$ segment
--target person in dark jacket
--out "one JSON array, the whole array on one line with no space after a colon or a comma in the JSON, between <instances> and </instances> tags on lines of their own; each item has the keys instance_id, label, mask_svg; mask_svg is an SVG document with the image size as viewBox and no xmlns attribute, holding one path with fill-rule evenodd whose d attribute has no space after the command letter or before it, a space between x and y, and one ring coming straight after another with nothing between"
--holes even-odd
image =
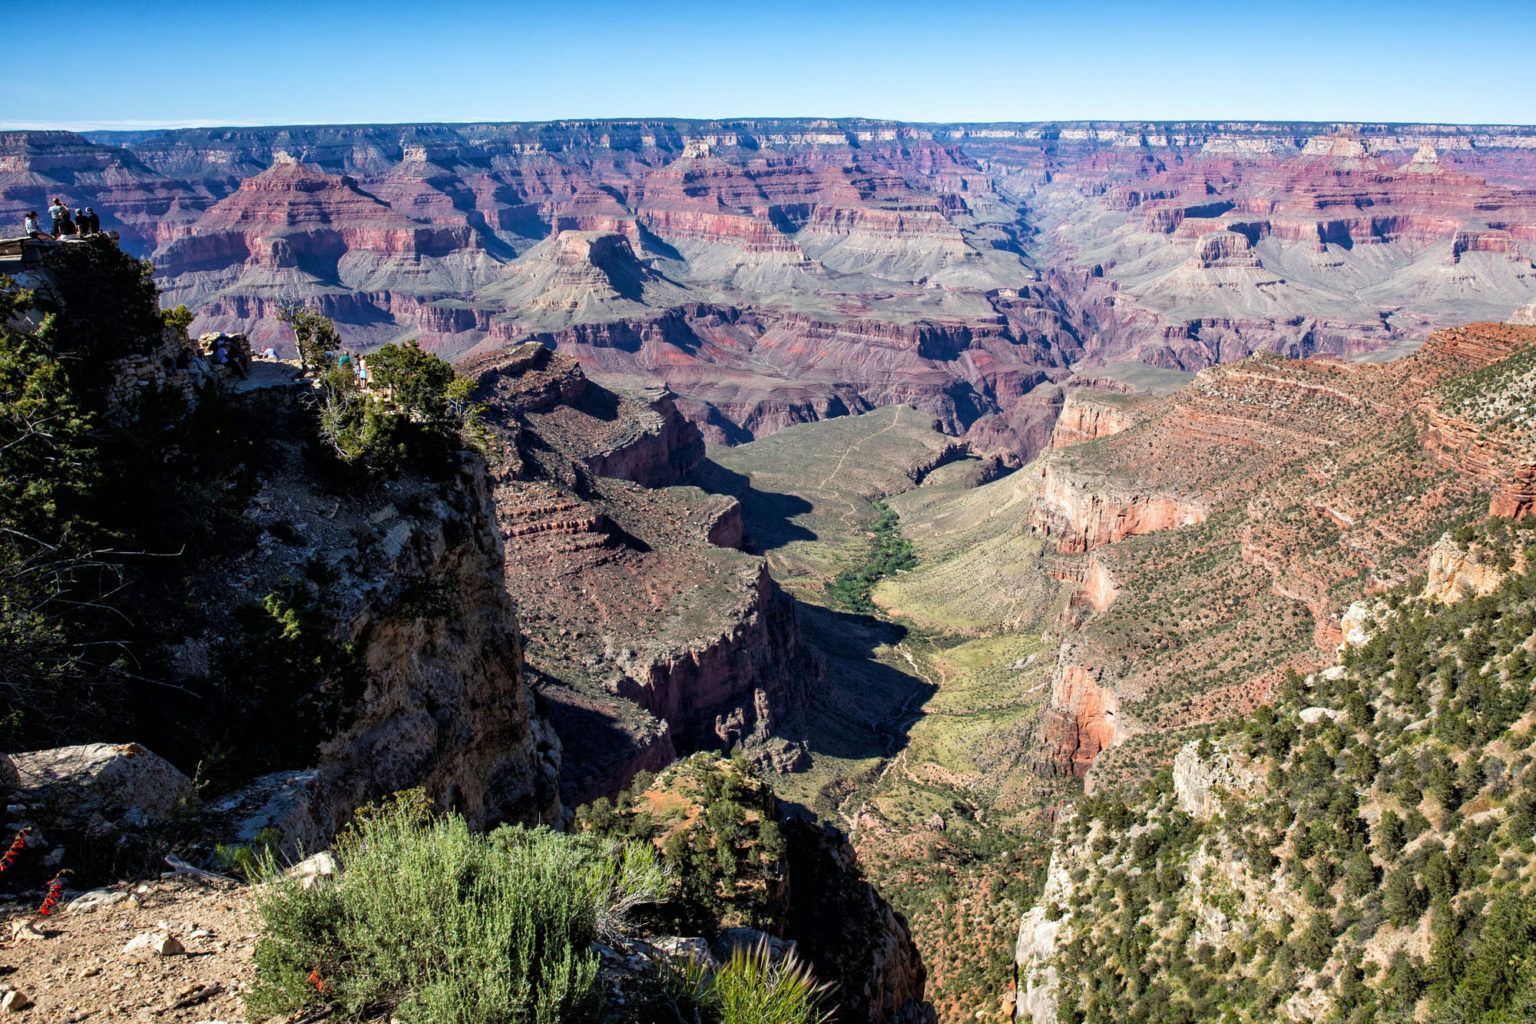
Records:
<instances>
[{"instance_id":1,"label":"person in dark jacket","mask_svg":"<svg viewBox=\"0 0 1536 1024\"><path fill-rule=\"evenodd\" d=\"M100 233L101 229L100 224L100 219L92 207L85 207L85 213L88 219L88 223L87 232L91 234Z\"/></svg>"}]
</instances>

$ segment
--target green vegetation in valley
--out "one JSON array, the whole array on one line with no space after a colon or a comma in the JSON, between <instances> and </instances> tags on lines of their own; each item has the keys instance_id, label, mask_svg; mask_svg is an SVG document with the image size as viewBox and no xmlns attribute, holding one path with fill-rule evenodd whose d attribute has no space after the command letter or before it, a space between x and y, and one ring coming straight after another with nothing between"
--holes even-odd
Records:
<instances>
[{"instance_id":1,"label":"green vegetation in valley","mask_svg":"<svg viewBox=\"0 0 1536 1024\"><path fill-rule=\"evenodd\" d=\"M826 602L826 584L845 568L865 558L869 533L877 516L873 501L913 487L911 467L930 461L955 441L933 429L933 419L908 406L893 406L864 413L791 426L751 442L731 447L709 446L710 459L701 472L701 483L708 489L736 496L742 503L743 522L755 545L766 554L775 579L797 598L817 603Z\"/></svg>"},{"instance_id":2,"label":"green vegetation in valley","mask_svg":"<svg viewBox=\"0 0 1536 1024\"><path fill-rule=\"evenodd\" d=\"M859 565L843 570L827 587L827 598L835 605L850 611L867 614L873 613L875 609L871 596L876 585L883 578L914 567L917 561L911 542L902 537L898 529L899 517L884 501L876 500L873 504L877 513L868 554Z\"/></svg>"},{"instance_id":3,"label":"green vegetation in valley","mask_svg":"<svg viewBox=\"0 0 1536 1024\"><path fill-rule=\"evenodd\" d=\"M827 659L827 686L814 694L809 717L814 761L809 771L775 779L774 788L848 830L871 879L908 920L928 973L926 990L942 1021L974 1020L977 1011L992 1012L1008 985L1017 926L1046 862L1050 826L1047 807L1073 785L1066 780L1043 780L1030 766L1039 746L1036 725L1053 656L1042 644L1041 627L1061 610L1066 591L1039 570L1040 542L1022 529L1037 477L1026 471L982 484L995 469L977 458L942 464L915 483L903 467L930 461L952 441L907 408L886 408L858 416L799 425L749 444L711 452L733 479L748 529L765 551L775 576L801 600L802 630ZM902 564L899 572L872 572L883 548Z\"/></svg>"}]
</instances>

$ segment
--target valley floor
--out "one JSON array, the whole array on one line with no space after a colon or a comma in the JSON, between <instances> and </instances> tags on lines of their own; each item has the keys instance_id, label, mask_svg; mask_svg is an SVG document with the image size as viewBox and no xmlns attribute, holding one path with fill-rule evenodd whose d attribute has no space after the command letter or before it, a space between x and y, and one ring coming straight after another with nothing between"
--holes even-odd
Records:
<instances>
[{"instance_id":1,"label":"valley floor","mask_svg":"<svg viewBox=\"0 0 1536 1024\"><path fill-rule=\"evenodd\" d=\"M1076 784L1042 778L1030 765L1054 652L1045 651L1044 624L1055 609L1057 588L1015 549L1039 544L1024 535L1027 473L983 484L985 464L971 457L944 462L951 439L932 429L931 418L901 405L853 417L796 426L743 446L711 450L711 459L735 480L747 530L783 586L798 600L806 637L827 661L827 684L814 698L810 722L813 767L779 781L781 796L805 804L848 831L871 879L909 920L929 974L928 993L942 1020L1004 1019L1017 919L1037 891L1048 851L1050 806ZM867 558L881 505L897 513L900 533L915 545L917 565L880 581L874 592L875 614L849 611L829 591L830 581Z\"/></svg>"}]
</instances>

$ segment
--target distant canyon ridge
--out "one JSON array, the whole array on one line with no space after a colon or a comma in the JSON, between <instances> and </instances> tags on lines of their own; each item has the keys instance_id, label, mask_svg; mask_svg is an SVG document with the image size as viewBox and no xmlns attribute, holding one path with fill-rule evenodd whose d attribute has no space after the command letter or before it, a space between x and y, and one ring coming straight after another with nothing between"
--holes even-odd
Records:
<instances>
[{"instance_id":1,"label":"distant canyon ridge","mask_svg":"<svg viewBox=\"0 0 1536 1024\"><path fill-rule=\"evenodd\" d=\"M1507 318L1536 298L1536 127L1228 122L915 125L875 120L632 121L187 129L150 132L0 132L0 215L13 223L57 194L72 206L92 205L128 249L153 261L165 301L197 312L196 330L240 330L284 346L277 309L301 301L336 319L348 343L363 348L410 337L449 357L473 359L530 339L573 355L592 373L665 382L681 411L715 441L740 442L798 422L907 402L931 414L939 428L1016 464L1046 445L1070 376L1127 359L1188 371L1261 351L1352 356L1405 350L1438 325Z\"/></svg>"}]
</instances>

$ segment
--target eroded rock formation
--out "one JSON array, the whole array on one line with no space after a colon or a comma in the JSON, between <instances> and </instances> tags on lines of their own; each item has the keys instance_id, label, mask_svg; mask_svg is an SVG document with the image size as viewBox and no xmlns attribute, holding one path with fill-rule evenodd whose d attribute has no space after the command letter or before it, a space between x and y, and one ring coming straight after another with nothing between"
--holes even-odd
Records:
<instances>
[{"instance_id":1,"label":"eroded rock formation","mask_svg":"<svg viewBox=\"0 0 1536 1024\"><path fill-rule=\"evenodd\" d=\"M834 1000L848 1007L855 1018L877 1024L934 1024L934 1008L925 1001L927 974L906 922L865 878L853 849L839 832L802 821L787 822L790 882L790 926L802 948L834 990Z\"/></svg>"},{"instance_id":2,"label":"eroded rock formation","mask_svg":"<svg viewBox=\"0 0 1536 1024\"><path fill-rule=\"evenodd\" d=\"M103 237L47 246L41 261L27 270L32 302L52 315L60 382L91 421L102 448L78 457L102 477L113 471L122 450L146 442L155 454L133 466L128 485L151 513L123 531L153 552L159 575L127 562L116 572L123 631L104 640L133 668L126 682L104 667L91 697L113 714L37 724L34 731L69 736L89 727L118 740L139 739L190 775L197 770L210 785L235 788L261 773L306 779L288 793L303 804L292 817L307 842L325 842L359 805L403 789L422 788L439 807L457 809L478 826L558 821L559 744L545 726L524 678L517 620L503 584L503 546L495 526L485 462L464 452L430 468L410 461L391 480L341 463L323 446L313 392L290 367L265 362L236 383L225 367L200 366L185 335L162 321L140 265ZM106 768L152 761L126 741ZM145 520L176 522L169 544L156 540Z\"/></svg>"},{"instance_id":3,"label":"eroded rock formation","mask_svg":"<svg viewBox=\"0 0 1536 1024\"><path fill-rule=\"evenodd\" d=\"M1099 755L1124 738L1125 732L1120 716L1119 698L1102 671L1077 662L1070 646L1064 645L1052 676L1050 701L1044 713L1044 742L1047 754L1046 764L1050 772L1084 778Z\"/></svg>"},{"instance_id":4,"label":"eroded rock formation","mask_svg":"<svg viewBox=\"0 0 1536 1024\"><path fill-rule=\"evenodd\" d=\"M440 806L454 808L478 825L558 820L560 751L525 681L517 618L503 582L503 543L498 535L485 464L471 456L449 481L403 478L389 492L339 501L307 475L302 450L283 441L284 404L292 391L253 392L248 400L268 406L269 439L279 456L253 495L250 517L265 541L232 561L209 565L194 589L239 579L257 595L280 589L284 578L301 579L314 559L330 574L319 607L355 654L363 685L338 732L321 742L315 763L288 766L315 769L307 813L322 835L344 823L355 807L401 789L423 787ZM172 649L172 662L193 677L218 663L219 635L240 635L213 615L200 633L181 639Z\"/></svg>"},{"instance_id":5,"label":"eroded rock formation","mask_svg":"<svg viewBox=\"0 0 1536 1024\"><path fill-rule=\"evenodd\" d=\"M1392 363L1368 364L1258 357L1203 371L1189 385L1163 399L1140 401L1135 421L1111 436L1046 454L1028 524L1050 547L1040 567L1074 588L1057 626L1066 639L1044 722L1043 761L1056 772L1116 777L1139 769L1115 758L1127 718L1152 731L1223 718L1268 700L1288 667L1307 672L1330 659L1344 638L1342 593L1370 594L1432 567L1446 589L1460 570L1473 590L1487 586L1464 553L1431 552L1431 540L1459 515L1493 511L1520 515L1520 487L1533 460L1522 417L1532 388L1536 329L1481 323L1436 333L1412 356Z\"/></svg>"},{"instance_id":6,"label":"eroded rock formation","mask_svg":"<svg viewBox=\"0 0 1536 1024\"><path fill-rule=\"evenodd\" d=\"M321 746L319 789L328 819L340 822L356 805L400 789L421 785L443 805L455 808L473 823L554 820L558 814L559 744L538 714L524 676L518 625L503 582L503 547L496 533L490 487L482 465L475 459L450 491L423 516L402 515L387 506L368 519L381 534L377 549L387 560L375 567L346 623L350 641L368 673L359 713L349 728ZM436 596L424 608L421 594Z\"/></svg>"},{"instance_id":7,"label":"eroded rock formation","mask_svg":"<svg viewBox=\"0 0 1536 1024\"><path fill-rule=\"evenodd\" d=\"M1059 458L1047 458L1040 463L1040 483L1030 525L1033 531L1049 540L1061 553L1081 553L1134 536L1203 522L1208 512L1199 499L1119 489L1105 480L1085 476L1079 468Z\"/></svg>"},{"instance_id":8,"label":"eroded rock formation","mask_svg":"<svg viewBox=\"0 0 1536 1024\"><path fill-rule=\"evenodd\" d=\"M1134 421L1134 412L1122 396L1087 388L1067 388L1065 401L1052 431L1049 447L1054 449L1065 448L1089 442L1118 433L1128 428Z\"/></svg>"},{"instance_id":9,"label":"eroded rock formation","mask_svg":"<svg viewBox=\"0 0 1536 1024\"><path fill-rule=\"evenodd\" d=\"M803 712L808 689L819 676L819 665L801 640L794 605L768 575L763 559L740 552L741 522L737 501L680 483L703 458L703 440L663 391L620 378L594 382L569 358L533 344L471 364L504 452L495 470L497 518L508 549L506 579L530 634L529 659L566 746L565 789L572 804L621 790L639 770L656 770L682 752L740 746L758 762L786 771L804 764Z\"/></svg>"}]
</instances>

